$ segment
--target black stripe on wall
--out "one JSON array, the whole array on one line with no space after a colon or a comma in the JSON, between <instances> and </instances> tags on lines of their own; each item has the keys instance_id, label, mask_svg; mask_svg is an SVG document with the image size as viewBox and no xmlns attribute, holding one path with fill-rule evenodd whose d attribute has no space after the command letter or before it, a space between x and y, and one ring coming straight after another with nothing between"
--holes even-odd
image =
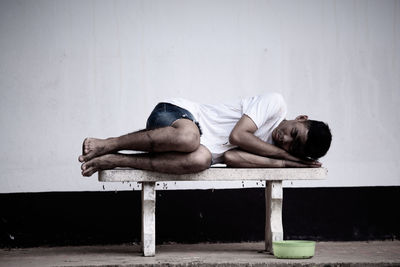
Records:
<instances>
[{"instance_id":1,"label":"black stripe on wall","mask_svg":"<svg viewBox=\"0 0 400 267\"><path fill-rule=\"evenodd\" d=\"M140 242L141 213L140 191L122 191L120 192L65 192L0 194L1 213L0 218L0 247L21 247L47 245L77 245ZM330 241L400 239L400 219L398 206L400 202L400 187L353 187L351 188L284 188L283 221L286 239L305 239ZM158 244L168 242L192 243L201 242L225 242L258 241L264 240L265 207L264 188L251 189L157 191L156 210L156 235Z\"/></svg>"}]
</instances>

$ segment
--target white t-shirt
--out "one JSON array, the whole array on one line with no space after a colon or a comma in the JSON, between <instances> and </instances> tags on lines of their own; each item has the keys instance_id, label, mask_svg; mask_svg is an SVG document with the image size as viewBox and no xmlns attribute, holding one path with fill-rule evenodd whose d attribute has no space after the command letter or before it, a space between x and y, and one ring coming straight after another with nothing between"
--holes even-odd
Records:
<instances>
[{"instance_id":1,"label":"white t-shirt","mask_svg":"<svg viewBox=\"0 0 400 267\"><path fill-rule=\"evenodd\" d=\"M212 164L221 163L223 159L222 157L225 152L238 146L229 143L229 136L232 130L241 117L245 114L251 118L258 128L254 135L268 143L273 144L272 136L272 132L286 116L287 111L286 104L282 96L277 93L267 93L265 94L247 98L222 104L201 104L188 100L180 98L169 99L163 102L171 103L187 110L192 113L200 125L202 132L200 143L209 149L212 155Z\"/></svg>"}]
</instances>

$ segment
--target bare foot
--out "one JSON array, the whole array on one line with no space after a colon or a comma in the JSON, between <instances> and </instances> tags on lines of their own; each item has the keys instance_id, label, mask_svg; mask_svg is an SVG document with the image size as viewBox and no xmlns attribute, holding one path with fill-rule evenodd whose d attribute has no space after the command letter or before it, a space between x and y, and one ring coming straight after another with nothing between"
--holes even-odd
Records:
<instances>
[{"instance_id":1,"label":"bare foot","mask_svg":"<svg viewBox=\"0 0 400 267\"><path fill-rule=\"evenodd\" d=\"M83 163L81 167L83 176L90 176L94 174L96 172L102 170L106 170L115 168L117 166L118 156L119 155L111 154L107 154L95 158Z\"/></svg>"},{"instance_id":2,"label":"bare foot","mask_svg":"<svg viewBox=\"0 0 400 267\"><path fill-rule=\"evenodd\" d=\"M87 138L86 138L83 143L82 150L82 155L79 156L78 160L81 162L87 162L92 159L99 156L109 153L112 151L112 145L111 141L107 139Z\"/></svg>"}]
</instances>

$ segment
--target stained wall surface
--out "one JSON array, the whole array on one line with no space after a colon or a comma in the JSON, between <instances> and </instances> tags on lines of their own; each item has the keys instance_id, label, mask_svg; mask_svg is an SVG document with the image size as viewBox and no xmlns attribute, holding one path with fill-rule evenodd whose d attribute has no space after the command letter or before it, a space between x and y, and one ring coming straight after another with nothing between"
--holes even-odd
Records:
<instances>
[{"instance_id":1,"label":"stained wall surface","mask_svg":"<svg viewBox=\"0 0 400 267\"><path fill-rule=\"evenodd\" d=\"M19 192L124 190L139 189L137 184L100 184L95 176L88 178L81 177L78 159L82 141L87 136L101 137L116 136L143 128L148 114L157 102L169 97L178 96L205 103L220 103L234 98L250 96L268 91L280 92L286 99L289 108L288 119L300 114L308 114L310 118L327 121L333 131L333 141L330 153L320 161L329 169L329 179L322 181L286 183L287 187L318 187L383 186L400 185L400 146L397 139L400 131L400 1L153 1L11 1L1 0L0 5L0 193ZM189 187L204 188L263 186L255 183L172 183L160 184L159 188L177 189Z\"/></svg>"}]
</instances>

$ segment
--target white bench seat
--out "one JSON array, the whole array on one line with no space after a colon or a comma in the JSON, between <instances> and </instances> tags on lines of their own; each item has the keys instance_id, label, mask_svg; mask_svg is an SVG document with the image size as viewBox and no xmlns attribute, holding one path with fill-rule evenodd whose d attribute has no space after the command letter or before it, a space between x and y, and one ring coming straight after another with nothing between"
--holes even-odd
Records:
<instances>
[{"instance_id":1,"label":"white bench seat","mask_svg":"<svg viewBox=\"0 0 400 267\"><path fill-rule=\"evenodd\" d=\"M315 180L327 178L327 168L239 168L214 167L198 173L179 175L162 173L133 169L120 168L109 170L99 172L99 181L104 182L138 182L142 183L142 234L141 238L142 242L142 249L144 256L155 256L155 203L156 199L155 188L155 183L161 181L238 181L257 180L266 181L266 214L265 237L266 250L272 253L272 241L278 241L283 240L282 211L283 190L282 185L282 180Z\"/></svg>"}]
</instances>

